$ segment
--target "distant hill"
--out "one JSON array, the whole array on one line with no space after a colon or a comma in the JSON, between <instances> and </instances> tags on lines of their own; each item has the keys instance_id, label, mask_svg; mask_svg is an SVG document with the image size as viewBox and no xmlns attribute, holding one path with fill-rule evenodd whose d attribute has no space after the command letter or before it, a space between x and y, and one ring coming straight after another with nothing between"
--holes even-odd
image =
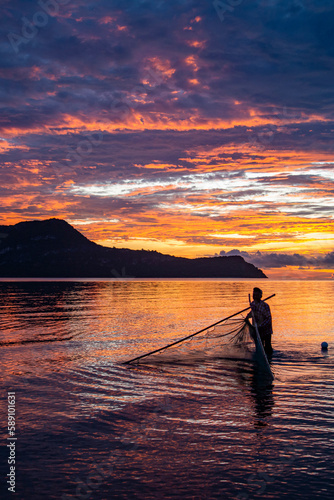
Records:
<instances>
[{"instance_id":1,"label":"distant hill","mask_svg":"<svg viewBox=\"0 0 334 500\"><path fill-rule=\"evenodd\" d=\"M98 277L102 278L117 277L162 278L168 277L189 278L266 278L265 274L253 265L247 262L240 256L189 259L166 255L153 251L123 249L103 247L89 240L64 220L54 219L50 220L21 222L12 226L0 226L0 277Z\"/></svg>"}]
</instances>

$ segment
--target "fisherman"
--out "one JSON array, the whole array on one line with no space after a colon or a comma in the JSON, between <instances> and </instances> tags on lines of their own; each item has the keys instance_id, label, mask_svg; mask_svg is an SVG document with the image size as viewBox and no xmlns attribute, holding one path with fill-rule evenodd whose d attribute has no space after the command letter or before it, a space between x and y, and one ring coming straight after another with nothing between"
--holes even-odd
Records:
<instances>
[{"instance_id":1,"label":"fisherman","mask_svg":"<svg viewBox=\"0 0 334 500\"><path fill-rule=\"evenodd\" d=\"M267 356L271 356L273 351L271 343L272 331L272 320L270 308L268 304L262 300L262 289L255 287L253 290L253 300L250 305L252 310L246 317L246 320L248 320L254 316L258 329L259 334L265 351Z\"/></svg>"}]
</instances>

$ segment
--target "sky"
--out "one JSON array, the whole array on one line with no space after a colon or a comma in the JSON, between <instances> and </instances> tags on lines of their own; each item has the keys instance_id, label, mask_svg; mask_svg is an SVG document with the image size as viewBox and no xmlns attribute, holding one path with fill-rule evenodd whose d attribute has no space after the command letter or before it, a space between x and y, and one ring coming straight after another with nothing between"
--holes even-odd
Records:
<instances>
[{"instance_id":1,"label":"sky","mask_svg":"<svg viewBox=\"0 0 334 500\"><path fill-rule=\"evenodd\" d=\"M270 277L332 279L334 271L333 193L334 187L333 153L334 149L334 6L332 0L167 0L1 0L0 43L0 170L0 224L14 224L23 220L64 219L90 239L105 246L155 250L179 256L192 257L239 254L262 269Z\"/></svg>"}]
</instances>

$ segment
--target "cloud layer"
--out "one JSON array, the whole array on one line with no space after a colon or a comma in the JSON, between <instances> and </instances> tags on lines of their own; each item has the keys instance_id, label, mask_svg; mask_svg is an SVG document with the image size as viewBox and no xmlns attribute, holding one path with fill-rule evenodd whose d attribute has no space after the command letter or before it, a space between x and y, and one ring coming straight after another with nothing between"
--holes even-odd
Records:
<instances>
[{"instance_id":1,"label":"cloud layer","mask_svg":"<svg viewBox=\"0 0 334 500\"><path fill-rule=\"evenodd\" d=\"M332 267L334 174L333 169L334 120L333 109L333 4L329 1L285 0L230 2L231 7L219 16L213 3L207 0L157 1L7 0L2 2L0 56L0 135L1 213L4 224L53 216L66 218L92 239L112 245L155 248L179 255L201 255L238 248L255 256L264 268L269 261L277 268L288 265ZM292 264L300 258L309 264Z\"/></svg>"},{"instance_id":2,"label":"cloud layer","mask_svg":"<svg viewBox=\"0 0 334 500\"><path fill-rule=\"evenodd\" d=\"M239 255L249 262L253 263L256 266L263 269L280 268L284 268L290 266L302 268L308 267L321 268L325 268L334 269L334 252L330 252L322 256L314 257L307 256L295 253L296 254L274 253L264 253L259 251L252 253L244 251L239 251L238 248L227 252L221 251L219 255L224 256Z\"/></svg>"}]
</instances>

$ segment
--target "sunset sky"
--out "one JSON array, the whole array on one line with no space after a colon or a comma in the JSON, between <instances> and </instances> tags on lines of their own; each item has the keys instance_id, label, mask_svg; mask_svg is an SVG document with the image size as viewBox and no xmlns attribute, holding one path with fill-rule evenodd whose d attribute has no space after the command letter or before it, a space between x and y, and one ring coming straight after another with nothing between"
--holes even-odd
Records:
<instances>
[{"instance_id":1,"label":"sunset sky","mask_svg":"<svg viewBox=\"0 0 334 500\"><path fill-rule=\"evenodd\" d=\"M334 140L334 0L221 0L1 0L0 79L1 113L0 118L1 224L12 224L25 220L40 220L55 217L64 219L90 239L106 246L153 249L174 255L191 257L238 253L262 269L269 277L332 278L334 271L334 239L333 216L334 173L333 166Z\"/></svg>"}]
</instances>

